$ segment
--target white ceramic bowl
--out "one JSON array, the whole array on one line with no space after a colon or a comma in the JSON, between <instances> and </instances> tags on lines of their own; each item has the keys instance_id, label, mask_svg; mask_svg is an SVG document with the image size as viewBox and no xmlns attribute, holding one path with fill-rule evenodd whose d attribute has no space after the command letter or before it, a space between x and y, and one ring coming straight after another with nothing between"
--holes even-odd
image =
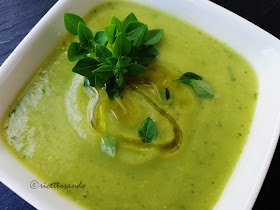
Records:
<instances>
[{"instance_id":1,"label":"white ceramic bowl","mask_svg":"<svg viewBox=\"0 0 280 210\"><path fill-rule=\"evenodd\" d=\"M229 11L206 0L163 0L159 1L149 0L133 0L166 12L192 24L215 37L219 40L226 43L248 60L256 72L259 83L259 96L250 134L233 174L228 182L220 199L214 209L234 210L251 209L263 182L276 146L279 135L280 125L280 45L280 41L263 30ZM91 8L103 0L60 0L55 5L40 21L25 38L0 68L0 121L18 92L34 72L37 66L53 47L61 36L66 32L63 23L63 12L70 12L83 15ZM45 189L39 190L30 189L30 182L36 178L19 163L3 146L3 140L0 140L0 180L15 192L38 209L75 209L79 207L50 190Z\"/></svg>"}]
</instances>

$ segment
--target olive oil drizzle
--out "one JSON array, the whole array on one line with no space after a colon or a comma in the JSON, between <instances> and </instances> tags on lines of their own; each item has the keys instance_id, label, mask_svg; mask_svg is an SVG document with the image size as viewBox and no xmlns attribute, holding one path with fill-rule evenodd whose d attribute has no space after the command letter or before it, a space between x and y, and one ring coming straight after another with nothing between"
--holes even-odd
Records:
<instances>
[{"instance_id":1,"label":"olive oil drizzle","mask_svg":"<svg viewBox=\"0 0 280 210\"><path fill-rule=\"evenodd\" d=\"M115 136L115 137L118 141L118 145L121 146L125 147L129 147L140 150L147 150L152 148L157 149L161 152L166 153L172 153L179 149L181 145L182 141L182 132L178 123L172 116L163 109L152 99L146 94L138 89L136 84L130 84L126 87L128 88L140 95L157 111L169 121L173 128L173 137L171 140L164 143L158 144L147 144L143 143L140 139L134 139L127 137L124 136L120 134ZM98 123L98 119L95 119L93 115L97 110L98 112L98 105L93 107L91 107L95 110L92 112L87 112L91 114L90 119L91 117L91 124L92 128L102 136L105 130L105 125L100 125L102 124ZM142 85L149 86L151 85L145 84Z\"/></svg>"}]
</instances>

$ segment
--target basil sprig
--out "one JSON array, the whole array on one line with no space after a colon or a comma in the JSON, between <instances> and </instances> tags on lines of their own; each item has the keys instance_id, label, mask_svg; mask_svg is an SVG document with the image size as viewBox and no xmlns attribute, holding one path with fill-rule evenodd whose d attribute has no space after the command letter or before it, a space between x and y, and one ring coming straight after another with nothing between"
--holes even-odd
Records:
<instances>
[{"instance_id":1,"label":"basil sprig","mask_svg":"<svg viewBox=\"0 0 280 210\"><path fill-rule=\"evenodd\" d=\"M135 15L131 13L121 22L117 17L113 16L110 25L106 26L104 31L98 31L94 36L91 30L87 27L84 20L80 17L74 14L68 13L64 13L64 23L67 30L74 35L78 35L79 42L72 42L69 46L67 52L68 60L72 62L78 61L72 70L74 72L86 77L89 81L90 86L94 87L100 85L104 85L109 98L116 98L120 96L124 87L125 80L127 76L133 76L143 72L147 69L147 67L158 54L157 50L153 45L160 41L163 35L163 29L148 30L148 26L138 21ZM96 59L91 55L95 54Z\"/></svg>"},{"instance_id":2,"label":"basil sprig","mask_svg":"<svg viewBox=\"0 0 280 210\"><path fill-rule=\"evenodd\" d=\"M214 92L212 88L207 82L203 81L202 82L203 78L202 77L196 74L191 72L186 72L188 73L185 73L178 79L175 81L179 81L187 85L188 85L192 86L196 94L201 97L206 98L211 98L215 96Z\"/></svg>"}]
</instances>

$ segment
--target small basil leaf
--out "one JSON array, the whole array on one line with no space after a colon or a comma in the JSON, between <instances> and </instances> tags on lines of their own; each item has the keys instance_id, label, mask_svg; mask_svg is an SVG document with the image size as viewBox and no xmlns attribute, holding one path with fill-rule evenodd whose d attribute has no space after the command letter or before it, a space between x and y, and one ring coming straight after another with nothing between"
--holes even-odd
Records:
<instances>
[{"instance_id":1,"label":"small basil leaf","mask_svg":"<svg viewBox=\"0 0 280 210\"><path fill-rule=\"evenodd\" d=\"M145 43L145 45L153 45L160 41L163 35L163 30L161 29L157 29L155 30L151 30L149 31L149 35L148 39Z\"/></svg>"},{"instance_id":2,"label":"small basil leaf","mask_svg":"<svg viewBox=\"0 0 280 210\"><path fill-rule=\"evenodd\" d=\"M90 86L94 87L98 85L101 85L108 81L108 80L110 77L111 76L106 77L105 78L103 74L103 77L102 77L98 75L94 75L93 73L93 76L89 78L88 77L90 84Z\"/></svg>"},{"instance_id":3,"label":"small basil leaf","mask_svg":"<svg viewBox=\"0 0 280 210\"><path fill-rule=\"evenodd\" d=\"M131 61L131 58L129 57L122 57L119 59L120 63L120 67L124 67L128 66Z\"/></svg>"},{"instance_id":4,"label":"small basil leaf","mask_svg":"<svg viewBox=\"0 0 280 210\"><path fill-rule=\"evenodd\" d=\"M196 80L192 79L191 82L193 88L198 96L206 98L211 98L215 96L214 93L213 89L211 87L207 82L200 80Z\"/></svg>"},{"instance_id":5,"label":"small basil leaf","mask_svg":"<svg viewBox=\"0 0 280 210\"><path fill-rule=\"evenodd\" d=\"M125 31L126 35L129 40L135 40L141 36L143 34L144 34L145 29L145 25L143 23L136 21L132 21L134 22L130 22L125 29Z\"/></svg>"},{"instance_id":6,"label":"small basil leaf","mask_svg":"<svg viewBox=\"0 0 280 210\"><path fill-rule=\"evenodd\" d=\"M88 56L88 53L86 49L82 48L81 48L80 44L76 42L72 42L69 46L67 50L67 56L68 60L72 62L77 61Z\"/></svg>"},{"instance_id":7,"label":"small basil leaf","mask_svg":"<svg viewBox=\"0 0 280 210\"><path fill-rule=\"evenodd\" d=\"M123 82L124 78L123 74L120 70L116 76L116 81L119 87L122 87L123 86Z\"/></svg>"},{"instance_id":8,"label":"small basil leaf","mask_svg":"<svg viewBox=\"0 0 280 210\"><path fill-rule=\"evenodd\" d=\"M191 72L186 72L188 73L184 73L178 80L175 81L179 81L187 85L192 85L191 79L192 81L192 79L195 80L200 80L204 79L200 76L196 74Z\"/></svg>"},{"instance_id":9,"label":"small basil leaf","mask_svg":"<svg viewBox=\"0 0 280 210\"><path fill-rule=\"evenodd\" d=\"M111 20L111 24L115 25L116 27L116 36L117 36L121 33L123 29L123 25L121 21L117 18L114 16L113 16Z\"/></svg>"},{"instance_id":10,"label":"small basil leaf","mask_svg":"<svg viewBox=\"0 0 280 210\"><path fill-rule=\"evenodd\" d=\"M130 13L123 21L123 28L127 28L126 27L129 23L134 21L138 21L136 17L133 13Z\"/></svg>"},{"instance_id":11,"label":"small basil leaf","mask_svg":"<svg viewBox=\"0 0 280 210\"><path fill-rule=\"evenodd\" d=\"M155 57L159 55L158 50L153 46L149 46L149 47L143 50L142 53L143 55L154 56Z\"/></svg>"},{"instance_id":12,"label":"small basil leaf","mask_svg":"<svg viewBox=\"0 0 280 210\"><path fill-rule=\"evenodd\" d=\"M131 58L127 57L120 57L118 60L117 64L116 65L117 68L122 68L128 66L129 62L130 64Z\"/></svg>"},{"instance_id":13,"label":"small basil leaf","mask_svg":"<svg viewBox=\"0 0 280 210\"><path fill-rule=\"evenodd\" d=\"M139 46L141 44L146 42L148 38L148 36L149 34L147 25L144 25L145 29L144 27L144 32L136 39L134 41L134 45Z\"/></svg>"},{"instance_id":14,"label":"small basil leaf","mask_svg":"<svg viewBox=\"0 0 280 210\"><path fill-rule=\"evenodd\" d=\"M156 126L153 120L149 117L142 123L142 124L138 133L144 144L145 143L150 143L156 138L157 132Z\"/></svg>"},{"instance_id":15,"label":"small basil leaf","mask_svg":"<svg viewBox=\"0 0 280 210\"><path fill-rule=\"evenodd\" d=\"M118 61L118 59L114 57L110 57L112 58L107 58L107 62L113 66L115 67Z\"/></svg>"},{"instance_id":16,"label":"small basil leaf","mask_svg":"<svg viewBox=\"0 0 280 210\"><path fill-rule=\"evenodd\" d=\"M106 90L107 94L110 99L117 98L120 96L123 89L123 87L120 87L116 81L114 77L111 77L109 81L106 84Z\"/></svg>"},{"instance_id":17,"label":"small basil leaf","mask_svg":"<svg viewBox=\"0 0 280 210\"><path fill-rule=\"evenodd\" d=\"M116 137L114 137L109 134L105 133L103 137L101 139L101 148L102 152L103 152L107 155L113 157L115 157L116 152L117 142L115 138Z\"/></svg>"},{"instance_id":18,"label":"small basil leaf","mask_svg":"<svg viewBox=\"0 0 280 210\"><path fill-rule=\"evenodd\" d=\"M100 66L108 65L108 63L106 62L101 62L103 63L99 63L97 67L102 67Z\"/></svg>"},{"instance_id":19,"label":"small basil leaf","mask_svg":"<svg viewBox=\"0 0 280 210\"><path fill-rule=\"evenodd\" d=\"M116 26L112 24L110 25L106 27L105 26L105 31L108 41L109 44L113 44L115 40L116 28Z\"/></svg>"},{"instance_id":20,"label":"small basil leaf","mask_svg":"<svg viewBox=\"0 0 280 210\"><path fill-rule=\"evenodd\" d=\"M127 71L128 72L129 71L123 68L121 70L124 75Z\"/></svg>"},{"instance_id":21,"label":"small basil leaf","mask_svg":"<svg viewBox=\"0 0 280 210\"><path fill-rule=\"evenodd\" d=\"M74 35L78 35L78 26L79 22L85 23L83 19L79 16L74 14L68 13L64 13L64 21L65 27L67 30L69 32Z\"/></svg>"},{"instance_id":22,"label":"small basil leaf","mask_svg":"<svg viewBox=\"0 0 280 210\"><path fill-rule=\"evenodd\" d=\"M78 28L78 37L81 45L82 45L86 47L91 47L92 45L93 35L91 31L84 23L80 22L79 21Z\"/></svg>"},{"instance_id":23,"label":"small basil leaf","mask_svg":"<svg viewBox=\"0 0 280 210\"><path fill-rule=\"evenodd\" d=\"M126 74L127 75L131 76L136 75L140 73L141 73L147 69L147 67L141 65L136 63L133 63L129 64L126 68L126 70L128 70Z\"/></svg>"},{"instance_id":24,"label":"small basil leaf","mask_svg":"<svg viewBox=\"0 0 280 210\"><path fill-rule=\"evenodd\" d=\"M137 63L139 63L146 66L150 64L155 57L159 54L157 50L154 46L146 46L146 47L142 49L142 50L138 52L137 59L136 58Z\"/></svg>"},{"instance_id":25,"label":"small basil leaf","mask_svg":"<svg viewBox=\"0 0 280 210\"><path fill-rule=\"evenodd\" d=\"M97 75L101 77L108 78L112 76L113 76L114 72L114 67L113 67L110 65L106 65L102 66L92 71L93 74L96 75Z\"/></svg>"},{"instance_id":26,"label":"small basil leaf","mask_svg":"<svg viewBox=\"0 0 280 210\"><path fill-rule=\"evenodd\" d=\"M142 65L147 66L153 61L154 57L155 56L148 56L150 57L147 56L145 57L140 57L137 59L137 63L141 64Z\"/></svg>"},{"instance_id":27,"label":"small basil leaf","mask_svg":"<svg viewBox=\"0 0 280 210\"><path fill-rule=\"evenodd\" d=\"M120 34L117 38L115 42L114 48L113 51L113 55L118 58L118 57L122 56L126 56L130 53L131 49L131 42L124 36L126 35Z\"/></svg>"},{"instance_id":28,"label":"small basil leaf","mask_svg":"<svg viewBox=\"0 0 280 210\"><path fill-rule=\"evenodd\" d=\"M93 58L89 57L85 58L84 58L80 60L79 60L73 68L72 71L81 75L88 78L92 77L93 75L92 73L93 69L97 68L97 66L99 63L98 61Z\"/></svg>"},{"instance_id":29,"label":"small basil leaf","mask_svg":"<svg viewBox=\"0 0 280 210\"><path fill-rule=\"evenodd\" d=\"M114 70L110 69L105 69L108 68L103 66L98 68L92 72L95 78L90 79L93 83L94 84L96 85L103 84L109 80L110 78L114 76ZM94 80L94 81L91 80L95 79Z\"/></svg>"},{"instance_id":30,"label":"small basil leaf","mask_svg":"<svg viewBox=\"0 0 280 210\"><path fill-rule=\"evenodd\" d=\"M112 52L106 47L102 45L98 44L96 44L95 48L96 58L101 62L106 62L106 59L112 57Z\"/></svg>"},{"instance_id":31,"label":"small basil leaf","mask_svg":"<svg viewBox=\"0 0 280 210\"><path fill-rule=\"evenodd\" d=\"M107 40L107 36L105 31L99 31L95 34L95 38L94 39L97 44L105 44L105 43Z\"/></svg>"},{"instance_id":32,"label":"small basil leaf","mask_svg":"<svg viewBox=\"0 0 280 210\"><path fill-rule=\"evenodd\" d=\"M142 41L140 42L145 43L149 38L149 32L148 27L146 24L146 28L142 38Z\"/></svg>"},{"instance_id":33,"label":"small basil leaf","mask_svg":"<svg viewBox=\"0 0 280 210\"><path fill-rule=\"evenodd\" d=\"M88 76L90 77L85 77L84 80L84 87L88 88L89 87L91 86L94 87L98 85L104 84L108 79L106 78L100 77L97 75L92 74L90 75Z\"/></svg>"},{"instance_id":34,"label":"small basil leaf","mask_svg":"<svg viewBox=\"0 0 280 210\"><path fill-rule=\"evenodd\" d=\"M173 92L169 91L171 90L167 88L164 88L160 90L158 94L158 98L161 104L162 104L166 107L168 107L172 104L174 99L174 95Z\"/></svg>"}]
</instances>

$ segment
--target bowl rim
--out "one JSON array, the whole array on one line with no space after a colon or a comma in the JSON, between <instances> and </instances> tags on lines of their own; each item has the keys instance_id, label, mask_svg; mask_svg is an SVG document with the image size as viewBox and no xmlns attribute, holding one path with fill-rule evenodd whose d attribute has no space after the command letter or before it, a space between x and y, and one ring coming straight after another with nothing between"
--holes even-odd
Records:
<instances>
[{"instance_id":1,"label":"bowl rim","mask_svg":"<svg viewBox=\"0 0 280 210\"><path fill-rule=\"evenodd\" d=\"M273 66L278 62L273 60L280 58L280 42L278 39L257 26L228 10L212 2L203 0L174 0L172 4L165 0L159 5L151 0L132 0L148 6L157 7L156 9L162 10L165 12L183 19L219 40L231 43L230 46L246 58L248 57L238 50L241 44L237 44L237 40L241 39L238 34L237 37L225 37L221 31L214 32L219 26L214 25L212 29L207 27L208 22L203 23L198 21L194 17L183 14L177 8L179 4L186 4L191 5L194 9L199 9L206 12L203 17L205 20L205 15L209 15L209 17L223 17L222 22L228 23L233 22L237 25L232 28L239 28L244 31L246 30L250 35L254 34L254 37L246 37L245 41L250 42L250 39L264 41L263 45L258 43L260 49L266 49L266 50L260 51ZM267 172L277 144L280 131L280 109L276 109L273 105L273 111L277 110L273 117L270 117L273 121L271 132L267 137L269 143L262 154L263 160L259 167L257 178L251 178L255 181L248 193L246 201L242 200L233 207L229 206L230 198L224 195L227 189L231 190L236 181L233 177L236 176L236 171L245 166L240 164L240 160L246 158L246 154L243 153L253 144L251 140L249 147L247 142L239 159L236 167L219 201L215 207L217 209L223 209L222 205L226 205L231 208L240 207L239 209L251 209L257 197ZM21 61L15 62L16 58L21 56L24 52L32 50L29 45L39 39L46 30L55 26L50 26L49 22L54 22L59 13L73 10L72 5L75 0L59 0L35 26L4 62L0 68L0 90L4 85L4 81L11 77L11 70L17 67ZM70 208L79 208L68 201L63 202L64 199L56 199L58 195L48 192L51 200L44 200L43 204L32 197L34 191L19 189L19 181L8 173L15 172L12 166L20 168L20 170L27 170L18 164L14 157L11 157L10 167L2 167L6 163L0 158L0 179L4 184L33 205L38 208L46 209L51 206L56 207L62 203ZM257 101L257 108L262 106L263 100L269 99L262 94ZM274 70L272 72L275 78L272 79L272 82L279 82L280 80L275 77L280 74ZM10 102L0 100L0 104L4 107L8 107ZM275 93L280 89L280 85L270 86L275 88ZM4 152L0 157L8 157L10 154ZM81 9L76 9L77 13L86 13ZM274 106L280 104L280 100L276 99ZM53 198L55 200L54 205L48 204ZM56 38L62 36L58 33L52 42L54 43ZM256 127L254 123L256 120L254 115L252 127ZM24 174L30 179L33 175ZM52 45L45 51L51 51ZM95 5L103 0L96 0ZM168 5L170 10L167 11L166 5ZM89 0L84 0L85 4L89 2ZM252 162L250 159L246 162ZM264 138L264 134L260 137ZM188 10L189 14L192 11ZM264 46L268 45L267 49ZM18 90L13 91L18 93ZM1 94L0 99L3 99ZM262 86L258 88L264 88ZM248 139L252 137L250 135ZM1 112L0 119L1 121Z\"/></svg>"}]
</instances>

